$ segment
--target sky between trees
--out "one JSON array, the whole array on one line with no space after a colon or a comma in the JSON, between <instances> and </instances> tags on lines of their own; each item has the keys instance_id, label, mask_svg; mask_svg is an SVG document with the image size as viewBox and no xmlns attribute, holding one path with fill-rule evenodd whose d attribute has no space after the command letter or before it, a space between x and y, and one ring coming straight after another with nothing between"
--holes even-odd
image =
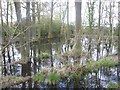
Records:
<instances>
[{"instance_id":1,"label":"sky between trees","mask_svg":"<svg viewBox=\"0 0 120 90\"><path fill-rule=\"evenodd\" d=\"M74 4L75 0L54 0L55 2L60 3L69 1L69 21L70 23L74 23L75 25L75 2ZM104 3L103 8L104 8L109 5L109 2L114 2L115 7L114 7L113 11L112 9L114 19L113 22L113 26L115 27L118 22L118 13L117 15L118 9L118 1L120 0L101 0L102 3ZM76 0L78 1L82 1L82 22L84 26L85 23L85 25L89 24L87 23L88 21L87 17L88 15L87 3L89 0ZM99 6L98 8L99 3L98 0L91 0L95 2L94 13L95 11L94 16L94 21L96 22L93 22L97 24L97 21L96 21L98 17L98 10ZM3 10L5 10L7 6L6 5L6 1L10 1L9 2L13 0L2 0L1 4L2 3ZM26 16L26 10L25 8L21 8L22 13L22 17L25 18ZM49 2L52 0L29 0L29 1L33 2L34 1ZM13 12L13 21L16 21L16 14L14 9ZM106 22L108 22L108 20L105 15L107 14L105 13L103 13L102 16L103 18L102 18L104 21L103 17L104 18L106 19ZM6 16L4 16L6 13L7 12L3 12L4 15L3 16L3 20L6 21ZM55 7L54 14L59 10L58 7ZM26 0L20 0L21 2L28 1ZM22 7L25 7L24 3L23 5L22 3ZM65 22L67 22L67 20L65 17ZM104 23L100 23L103 24L104 26ZM17 0L15 0L17 1L19 0ZM10 14L10 11L9 12ZM31 13L32 15L32 12ZM10 18L10 15L9 16ZM9 20L10 22L10 19Z\"/></svg>"}]
</instances>

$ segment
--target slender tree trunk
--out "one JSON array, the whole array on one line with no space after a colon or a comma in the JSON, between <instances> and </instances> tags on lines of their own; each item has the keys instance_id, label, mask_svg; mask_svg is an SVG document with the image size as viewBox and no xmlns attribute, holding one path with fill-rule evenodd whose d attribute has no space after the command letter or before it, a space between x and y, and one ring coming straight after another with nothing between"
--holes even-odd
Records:
<instances>
[{"instance_id":1,"label":"slender tree trunk","mask_svg":"<svg viewBox=\"0 0 120 90\"><path fill-rule=\"evenodd\" d=\"M98 33L99 31L101 35L101 27L100 29L101 23L101 0L99 0L99 10L98 15L99 13L98 24ZM99 36L97 46L97 62L99 60L100 52L100 43L101 45L99 38L100 38L100 34ZM100 73L96 73L96 85L98 85L97 81L98 82L99 81L99 88L100 86L100 80L98 80L100 78L97 78L99 74Z\"/></svg>"},{"instance_id":2,"label":"slender tree trunk","mask_svg":"<svg viewBox=\"0 0 120 90\"><path fill-rule=\"evenodd\" d=\"M38 1L37 4L37 17L39 24L40 22L40 17L41 7L41 2L39 3Z\"/></svg>"},{"instance_id":3,"label":"slender tree trunk","mask_svg":"<svg viewBox=\"0 0 120 90\"><path fill-rule=\"evenodd\" d=\"M120 82L120 2L118 2L118 69L117 70L118 82Z\"/></svg>"},{"instance_id":4,"label":"slender tree trunk","mask_svg":"<svg viewBox=\"0 0 120 90\"><path fill-rule=\"evenodd\" d=\"M35 2L32 2L32 20L33 26L36 22L35 11ZM35 27L31 28L34 30L31 30L31 34L32 38L36 39L36 28Z\"/></svg>"},{"instance_id":5,"label":"slender tree trunk","mask_svg":"<svg viewBox=\"0 0 120 90\"><path fill-rule=\"evenodd\" d=\"M14 48L14 43L12 46L12 55L13 61L15 61L15 57ZM12 65L13 69L13 73L14 73L13 75L15 75L15 70L15 65Z\"/></svg>"},{"instance_id":6,"label":"slender tree trunk","mask_svg":"<svg viewBox=\"0 0 120 90\"><path fill-rule=\"evenodd\" d=\"M37 66L36 53L36 49L37 51L36 46L37 46L35 42L33 46L32 44L33 48L32 47L33 51L33 56L34 66L33 64L34 68L34 76L37 72ZM35 2L32 2L32 19L34 21L32 21L34 25L36 22L35 9ZM36 28L33 27L34 32L33 30L32 32L33 36L32 34L33 38L38 38L36 36L37 32L36 34ZM35 83L34 81L34 87L38 86L37 85L36 81ZM38 3L38 2L37 1L37 3ZM37 8L37 10L38 10L38 9ZM39 36L39 35L38 34L38 36ZM39 42L39 41L38 40L38 42ZM39 47L39 46L38 45L38 47Z\"/></svg>"},{"instance_id":7,"label":"slender tree trunk","mask_svg":"<svg viewBox=\"0 0 120 90\"><path fill-rule=\"evenodd\" d=\"M38 32L38 40L39 38L38 43L38 55L42 54L40 53L41 49L40 51L41 41L41 29L40 31L41 26L37 32ZM38 17L37 15L38 23L39 25L40 23L40 17L41 7L41 2L39 3L38 1L37 3L37 13ZM41 58L39 56L38 61L39 59L38 64L39 64L38 71L40 70L41 66L41 59L40 61Z\"/></svg>"},{"instance_id":8,"label":"slender tree trunk","mask_svg":"<svg viewBox=\"0 0 120 90\"><path fill-rule=\"evenodd\" d=\"M98 32L102 31L101 30L100 25L101 27L101 0L99 0L99 10L98 15L99 13L98 24L98 30L99 28ZM98 42L97 47L97 61L99 59L100 47L100 42ZM100 37L100 36L99 35L99 37ZM99 38L98 39L99 41Z\"/></svg>"},{"instance_id":9,"label":"slender tree trunk","mask_svg":"<svg viewBox=\"0 0 120 90\"><path fill-rule=\"evenodd\" d=\"M80 54L76 56L75 54L75 58L77 60L73 62L76 64L80 64L80 61L82 49L81 48L82 46L80 40L81 42L81 35L80 37L81 28L82 24L81 26L82 22L81 14L82 6L82 0L78 1L79 0L75 0L75 4L76 14L76 24L75 37L76 42L75 43L73 47L76 52L77 49L77 53L79 53ZM79 88L80 86L80 82L79 84L80 79L76 77L74 79L74 88ZM79 49L79 50L78 51L78 49Z\"/></svg>"},{"instance_id":10,"label":"slender tree trunk","mask_svg":"<svg viewBox=\"0 0 120 90\"><path fill-rule=\"evenodd\" d=\"M108 3L110 4L109 7L110 5L109 18L109 22L110 30L109 37L110 35L109 46L109 51L112 52L112 48L111 50L112 44L112 33L113 31L112 26L113 28L112 21L112 4L111 6L112 2Z\"/></svg>"},{"instance_id":11,"label":"slender tree trunk","mask_svg":"<svg viewBox=\"0 0 120 90\"><path fill-rule=\"evenodd\" d=\"M66 39L66 44L67 52L69 49L70 36L69 25L69 0L67 0L67 26ZM69 57L67 55L66 57L66 61L68 64L68 61Z\"/></svg>"},{"instance_id":12,"label":"slender tree trunk","mask_svg":"<svg viewBox=\"0 0 120 90\"><path fill-rule=\"evenodd\" d=\"M9 14L8 12L9 10L9 2L7 2L7 13L6 18L7 16L6 20L8 28L9 26L8 18ZM7 47L7 52L8 62L11 63L11 59L9 49L9 44ZM12 69L11 64L9 70L10 68L10 74L12 74ZM7 42L9 38L9 35L7 35Z\"/></svg>"},{"instance_id":13,"label":"slender tree trunk","mask_svg":"<svg viewBox=\"0 0 120 90\"><path fill-rule=\"evenodd\" d=\"M7 50L8 62L11 63L11 59L10 54L9 47L8 45ZM11 64L9 70L10 68L10 75L12 75L12 67Z\"/></svg>"},{"instance_id":14,"label":"slender tree trunk","mask_svg":"<svg viewBox=\"0 0 120 90\"><path fill-rule=\"evenodd\" d=\"M89 34L91 35L93 31L93 24L94 10L94 2L91 1L91 0L87 3L88 7L88 15L89 13L88 18L89 16L88 21L89 19L88 23L89 21L89 25L90 33ZM91 58L92 56L92 44L91 46L92 42L92 38L91 37L87 39L89 40L88 51L89 53L88 58Z\"/></svg>"},{"instance_id":15,"label":"slender tree trunk","mask_svg":"<svg viewBox=\"0 0 120 90\"><path fill-rule=\"evenodd\" d=\"M10 18L11 20L10 25L12 28L13 24L13 7L11 1L10 3ZM13 61L15 61L15 57L14 48L14 44L12 44L12 57ZM13 75L15 75L15 65L12 65L13 69Z\"/></svg>"},{"instance_id":16,"label":"slender tree trunk","mask_svg":"<svg viewBox=\"0 0 120 90\"><path fill-rule=\"evenodd\" d=\"M3 75L2 70L3 72L3 66L1 65L3 65L2 61L3 63L2 59L3 61L1 49L0 51L0 81L2 79ZM1 26L0 34L2 34L3 27L2 26L2 11L1 0L0 3L0 11L1 15L0 13L1 18L0 16L1 22L0 20L1 23L0 28ZM2 50L2 35L0 35L0 46ZM2 84L4 83L0 83L0 90L2 90Z\"/></svg>"},{"instance_id":17,"label":"slender tree trunk","mask_svg":"<svg viewBox=\"0 0 120 90\"><path fill-rule=\"evenodd\" d=\"M10 3L10 10L11 14L10 12L11 18L11 27L13 23L13 18L12 13L13 15L13 10L12 3Z\"/></svg>"},{"instance_id":18,"label":"slender tree trunk","mask_svg":"<svg viewBox=\"0 0 120 90\"><path fill-rule=\"evenodd\" d=\"M18 32L22 32L21 21L22 17L21 10L21 2L18 0L18 2L16 2L14 1L15 8L17 19L17 24L20 31ZM26 53L25 48L25 47L21 45L24 45L25 41L24 39L24 35L22 33L19 37L20 46L21 58L22 60L26 60L25 53ZM26 65L24 64L22 64L22 69L21 73L24 78L26 75ZM22 84L22 88L25 88L26 84L24 81Z\"/></svg>"},{"instance_id":19,"label":"slender tree trunk","mask_svg":"<svg viewBox=\"0 0 120 90\"><path fill-rule=\"evenodd\" d=\"M36 64L37 66L36 61L36 44L34 44L33 47L33 55L34 67L34 74L36 74ZM32 21L34 25L36 21L35 12L35 2L32 2ZM36 28L33 28L32 33L32 35L35 39L36 37ZM33 32L33 30L34 30L34 31Z\"/></svg>"},{"instance_id":20,"label":"slender tree trunk","mask_svg":"<svg viewBox=\"0 0 120 90\"><path fill-rule=\"evenodd\" d=\"M81 38L80 31L81 33L81 28L82 24L81 26L82 22L81 14L82 6L82 0L80 0L78 3L78 0L75 0L76 16L76 24L75 37L75 43L73 47L74 48L77 50L78 48L79 50L79 56L76 56L75 54L75 60L76 58L75 64L80 64L81 53L82 51Z\"/></svg>"},{"instance_id":21,"label":"slender tree trunk","mask_svg":"<svg viewBox=\"0 0 120 90\"><path fill-rule=\"evenodd\" d=\"M68 46L69 42L69 37L70 39L69 35L70 37L69 28L69 0L67 0L67 27L66 31L65 40L67 48L68 48L69 44Z\"/></svg>"},{"instance_id":22,"label":"slender tree trunk","mask_svg":"<svg viewBox=\"0 0 120 90\"><path fill-rule=\"evenodd\" d=\"M53 0L51 0L51 15L50 20L49 31L48 35L50 46L50 55L51 63L51 67L53 67L53 57L52 54L53 56L52 51L52 41L51 43L52 37L52 32L53 26L52 28L53 18Z\"/></svg>"},{"instance_id":23,"label":"slender tree trunk","mask_svg":"<svg viewBox=\"0 0 120 90\"><path fill-rule=\"evenodd\" d=\"M6 54L5 49L5 37L6 35L3 29L3 19L2 15L3 17L2 13L3 15L2 10L1 2L0 0L0 4L1 8L0 6L1 10L1 25L2 29L1 27L2 34L1 32L2 36L2 41L1 39L2 45L2 51L3 63L3 67L2 72L6 77L7 72L6 65L5 52Z\"/></svg>"},{"instance_id":24,"label":"slender tree trunk","mask_svg":"<svg viewBox=\"0 0 120 90\"><path fill-rule=\"evenodd\" d=\"M36 54L36 46L34 46L33 49L33 55L34 67L34 74L38 73L37 72L37 67Z\"/></svg>"},{"instance_id":25,"label":"slender tree trunk","mask_svg":"<svg viewBox=\"0 0 120 90\"><path fill-rule=\"evenodd\" d=\"M31 68L31 64L30 53L30 30L29 28L26 32L26 42L28 42L28 44L26 46L26 57L29 57L27 58L28 60L28 61L26 65L27 65L27 75L30 76L31 76L31 70L32 72ZM26 2L26 7L27 5L26 12L26 26L29 27L30 27L30 2L28 2L30 1ZM32 88L32 80L30 78L28 81L28 87L31 88Z\"/></svg>"}]
</instances>

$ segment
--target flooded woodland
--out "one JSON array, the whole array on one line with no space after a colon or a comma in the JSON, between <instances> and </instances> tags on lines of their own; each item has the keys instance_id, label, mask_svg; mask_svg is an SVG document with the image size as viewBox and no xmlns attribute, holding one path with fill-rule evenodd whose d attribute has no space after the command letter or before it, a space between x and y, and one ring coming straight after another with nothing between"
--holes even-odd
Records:
<instances>
[{"instance_id":1,"label":"flooded woodland","mask_svg":"<svg viewBox=\"0 0 120 90\"><path fill-rule=\"evenodd\" d=\"M1 0L0 3L0 89L5 90L19 89L21 90L26 89L50 90L63 90L61 89L70 90L78 89L83 90L90 90L94 89L105 90L103 89L112 90L120 90L120 2L116 0Z\"/></svg>"}]
</instances>

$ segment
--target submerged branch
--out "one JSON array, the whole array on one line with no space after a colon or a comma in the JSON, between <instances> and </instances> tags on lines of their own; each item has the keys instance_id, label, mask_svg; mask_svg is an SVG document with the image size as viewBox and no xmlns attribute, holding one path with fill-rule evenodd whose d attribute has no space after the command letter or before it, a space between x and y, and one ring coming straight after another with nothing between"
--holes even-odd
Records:
<instances>
[{"instance_id":1,"label":"submerged branch","mask_svg":"<svg viewBox=\"0 0 120 90\"><path fill-rule=\"evenodd\" d=\"M73 65L69 64L64 66L61 68L46 68L41 71L42 72L37 72L42 74L39 75L43 74L45 78L45 81L49 81L47 80L46 80L49 75L54 72L59 76L62 78L66 77L70 79L76 79L74 78L80 79L80 77L83 78L85 78L83 77L90 73L94 73L99 71L100 68L105 67L114 67L118 65L117 59L116 61L115 58L109 57L107 57L98 61L95 61L91 60L84 65L80 65L80 64ZM38 79L36 80L39 80L39 76L40 78L41 76L38 75L38 76L33 77Z\"/></svg>"}]
</instances>

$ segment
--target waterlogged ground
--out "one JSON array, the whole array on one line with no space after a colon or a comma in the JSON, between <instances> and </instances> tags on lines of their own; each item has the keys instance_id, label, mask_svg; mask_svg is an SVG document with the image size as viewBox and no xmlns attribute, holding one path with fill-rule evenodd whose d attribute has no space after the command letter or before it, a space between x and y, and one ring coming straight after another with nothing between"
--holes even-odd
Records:
<instances>
[{"instance_id":1,"label":"waterlogged ground","mask_svg":"<svg viewBox=\"0 0 120 90\"><path fill-rule=\"evenodd\" d=\"M101 82L97 83L103 88L107 88L109 82L117 83L117 68L115 67L113 68L111 68L106 70L102 70L102 69L98 71L97 79ZM99 59L106 57L108 55L112 55L117 53L117 50L115 46L113 46L110 48L110 52L108 53L106 49L102 49L104 48L104 44L101 44L100 46L100 50L101 50L99 55ZM87 76L87 84L84 86L87 88L96 88L97 86L95 80L96 82L96 74L94 73L92 73ZM73 81L69 81L64 79L65 80L60 80L60 81L56 86L56 87L61 88L71 88L68 90L73 90L71 89L75 86L74 85ZM54 48L52 48L53 56L54 61L53 64L55 68L59 68L63 67L63 65L61 61L58 59L61 57L57 56L56 57L56 52ZM42 62L40 67L37 62L37 71L36 69L37 73L39 71L38 69L42 70L43 69L52 67L50 66L51 64L49 57L48 59L42 60L47 62ZM36 86L33 85L35 84L34 80L32 80L32 84L33 86L31 87L36 87L39 88L44 89L49 87L49 85L45 82L41 84L39 83L36 84ZM15 69L14 71L16 72L14 72L16 76L21 76L21 66L22 65L19 64L15 65ZM92 52L92 57L96 62L97 58L97 52L96 45L93 45L94 50ZM21 57L21 56L18 50L14 47L15 55L15 60L19 60ZM67 49L69 51L72 49L70 47L66 48L66 46L64 43L62 46L62 50L59 52L65 53ZM84 40L83 41L83 50L85 51L88 46L85 44L89 41L86 39ZM84 56L83 55L81 63L85 64L86 62L86 57ZM21 88L22 86L22 84L17 85L11 86L13 89L13 87L16 88ZM71 62L71 65L74 61L72 57L69 61L70 64ZM34 70L31 71L32 75L33 77L34 75ZM11 57L12 55L12 49L10 50L11 52ZM33 57L31 60L32 62L33 63ZM32 63L31 67L33 67L33 65ZM79 82L82 83L84 82ZM26 84L27 85L27 81ZM68 84L69 82L69 86ZM25 87L27 88L27 86Z\"/></svg>"}]
</instances>

